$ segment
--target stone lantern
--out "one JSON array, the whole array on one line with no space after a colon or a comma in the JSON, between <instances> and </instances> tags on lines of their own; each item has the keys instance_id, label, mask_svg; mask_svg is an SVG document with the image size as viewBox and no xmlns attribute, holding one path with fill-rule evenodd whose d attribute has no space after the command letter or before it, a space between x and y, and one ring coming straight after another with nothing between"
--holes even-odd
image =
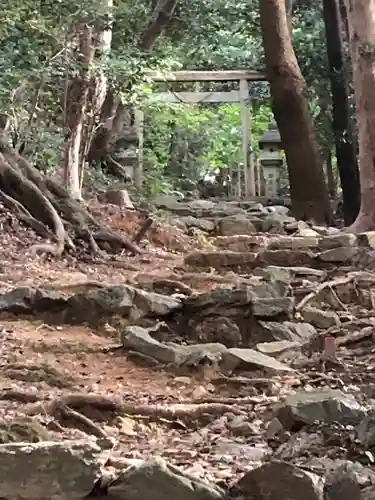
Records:
<instances>
[{"instance_id":1,"label":"stone lantern","mask_svg":"<svg viewBox=\"0 0 375 500\"><path fill-rule=\"evenodd\" d=\"M259 155L259 163L261 167L265 181L265 195L270 198L277 197L279 189L280 179L280 171L283 164L283 159L281 153L282 147L280 135L276 123L272 121L269 125L268 129L264 134L259 141L260 154Z\"/></svg>"}]
</instances>

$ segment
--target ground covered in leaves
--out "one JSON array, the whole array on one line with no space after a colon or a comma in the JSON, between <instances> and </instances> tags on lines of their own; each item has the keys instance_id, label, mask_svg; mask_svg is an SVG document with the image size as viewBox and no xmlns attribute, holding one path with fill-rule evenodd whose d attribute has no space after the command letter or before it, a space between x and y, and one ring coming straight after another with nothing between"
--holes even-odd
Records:
<instances>
[{"instance_id":1,"label":"ground covered in leaves","mask_svg":"<svg viewBox=\"0 0 375 500\"><path fill-rule=\"evenodd\" d=\"M189 498L219 498L227 495L258 499L297 498L322 499L323 487L327 498L344 500L355 490L362 499L375 496L375 389L374 236L371 232L357 237L293 220L286 207L265 207L255 202L246 205L198 200L189 204L169 199L159 200L159 213L140 245L147 251L142 256L103 256L94 260L86 253L66 255L62 260L28 255L28 248L39 239L31 230L23 227L7 209L0 206L0 366L0 443L75 441L94 438L107 453L107 466L122 472L137 459L148 460L157 456L220 489L203 492L195 489ZM125 212L93 202L90 207L115 229L134 237L144 222L146 215L136 211ZM278 496L281 489L294 492L292 496ZM342 485L350 476L351 486Z\"/></svg>"}]
</instances>

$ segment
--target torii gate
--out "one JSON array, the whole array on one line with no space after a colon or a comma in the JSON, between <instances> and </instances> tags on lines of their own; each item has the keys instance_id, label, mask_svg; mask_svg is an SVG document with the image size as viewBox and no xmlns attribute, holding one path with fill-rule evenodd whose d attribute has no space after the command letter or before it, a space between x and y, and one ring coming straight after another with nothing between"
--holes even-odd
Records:
<instances>
[{"instance_id":1,"label":"torii gate","mask_svg":"<svg viewBox=\"0 0 375 500\"><path fill-rule=\"evenodd\" d=\"M208 103L240 103L241 111L243 154L243 176L246 196L256 196L256 190L253 158L250 149L252 132L250 106L249 81L268 81L263 73L253 70L206 71L187 71L183 70L168 73L156 72L148 72L147 75L153 82L225 82L234 81L238 82L238 90L223 92L202 92L198 91L192 92L164 92L152 94L152 99L171 103L189 104ZM143 157L143 111L137 110L135 119L139 141L139 163L135 177L135 182L139 187L142 183ZM238 195L241 196L241 174L238 170Z\"/></svg>"}]
</instances>

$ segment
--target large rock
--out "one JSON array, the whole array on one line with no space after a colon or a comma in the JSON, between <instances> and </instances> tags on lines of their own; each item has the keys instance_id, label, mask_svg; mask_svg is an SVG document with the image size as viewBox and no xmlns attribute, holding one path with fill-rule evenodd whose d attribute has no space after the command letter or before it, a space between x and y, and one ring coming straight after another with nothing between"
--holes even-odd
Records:
<instances>
[{"instance_id":1,"label":"large rock","mask_svg":"<svg viewBox=\"0 0 375 500\"><path fill-rule=\"evenodd\" d=\"M354 464L348 461L347 463L341 464L335 469L333 471L329 471L325 478L324 493L324 500L362 500L361 489L358 480L357 474L359 475L363 472L358 470L358 469L363 467L359 464Z\"/></svg>"},{"instance_id":2,"label":"large rock","mask_svg":"<svg viewBox=\"0 0 375 500\"><path fill-rule=\"evenodd\" d=\"M300 266L315 267L316 263L312 252L307 250L266 250L259 254L256 264L260 266L276 266L289 267Z\"/></svg>"},{"instance_id":3,"label":"large rock","mask_svg":"<svg viewBox=\"0 0 375 500\"><path fill-rule=\"evenodd\" d=\"M202 252L196 251L187 255L184 260L185 265L196 267L207 267L216 269L229 268L252 268L257 256L257 253L245 252L232 252L228 251L214 252Z\"/></svg>"},{"instance_id":4,"label":"large rock","mask_svg":"<svg viewBox=\"0 0 375 500\"><path fill-rule=\"evenodd\" d=\"M197 218L192 216L188 216L186 217L182 217L181 216L180 221L186 228L195 227L202 230L202 231L211 232L213 231L215 227L215 223L213 221L205 219Z\"/></svg>"},{"instance_id":5,"label":"large rock","mask_svg":"<svg viewBox=\"0 0 375 500\"><path fill-rule=\"evenodd\" d=\"M321 422L328 423L338 422L342 424L358 424L365 415L365 410L356 400L353 396L345 394L338 390L308 391L300 391L287 397L283 402L276 406L274 414L283 425L285 429L294 429L306 424L312 424L316 422Z\"/></svg>"},{"instance_id":6,"label":"large rock","mask_svg":"<svg viewBox=\"0 0 375 500\"><path fill-rule=\"evenodd\" d=\"M357 238L354 234L348 233L339 233L339 234L327 236L323 237L319 242L319 250L327 250L342 247L352 247L357 245Z\"/></svg>"},{"instance_id":7,"label":"large rock","mask_svg":"<svg viewBox=\"0 0 375 500\"><path fill-rule=\"evenodd\" d=\"M316 328L308 323L286 321L282 322L270 321L258 321L261 327L263 332L262 336L264 340L273 341L284 341L297 342L302 344L311 339L317 334Z\"/></svg>"},{"instance_id":8,"label":"large rock","mask_svg":"<svg viewBox=\"0 0 375 500\"><path fill-rule=\"evenodd\" d=\"M202 360L217 361L221 360L221 354L228 349L223 344L217 343L210 343L191 345L179 345L171 343L162 343L152 337L147 329L136 326L128 326L121 334L121 339L123 344L126 348L156 360L160 363L169 365L173 365L177 367L183 365L197 367Z\"/></svg>"},{"instance_id":9,"label":"large rock","mask_svg":"<svg viewBox=\"0 0 375 500\"><path fill-rule=\"evenodd\" d=\"M217 231L218 235L224 236L243 235L251 234L256 232L256 229L244 213L241 213L229 216L222 219L217 222Z\"/></svg>"},{"instance_id":10,"label":"large rock","mask_svg":"<svg viewBox=\"0 0 375 500\"><path fill-rule=\"evenodd\" d=\"M333 248L320 252L317 256L320 261L331 263L344 263L350 261L355 257L358 256L360 251L358 247L350 246L341 247Z\"/></svg>"},{"instance_id":11,"label":"large rock","mask_svg":"<svg viewBox=\"0 0 375 500\"><path fill-rule=\"evenodd\" d=\"M327 329L333 326L340 326L340 321L339 316L333 311L327 311L316 308L317 307L308 306L301 311L301 314L304 320L310 323L318 328Z\"/></svg>"},{"instance_id":12,"label":"large rock","mask_svg":"<svg viewBox=\"0 0 375 500\"><path fill-rule=\"evenodd\" d=\"M82 441L64 441L60 442L19 443L0 445L0 473L1 497L5 499L30 500L52 499L57 500L81 500L89 495L93 489L95 484L101 478L100 464L98 459L101 449L94 443Z\"/></svg>"},{"instance_id":13,"label":"large rock","mask_svg":"<svg viewBox=\"0 0 375 500\"><path fill-rule=\"evenodd\" d=\"M282 249L299 250L313 249L318 248L319 238L315 237L300 237L287 236L283 237L276 237L272 238L267 249L272 250L284 250Z\"/></svg>"},{"instance_id":14,"label":"large rock","mask_svg":"<svg viewBox=\"0 0 375 500\"><path fill-rule=\"evenodd\" d=\"M285 319L291 318L293 314L295 301L294 297L277 297L275 298L254 298L252 305L252 312L255 317L262 318L275 318L277 317Z\"/></svg>"},{"instance_id":15,"label":"large rock","mask_svg":"<svg viewBox=\"0 0 375 500\"><path fill-rule=\"evenodd\" d=\"M256 235L235 235L231 236L218 236L214 239L214 243L217 247L236 252L257 252L266 248L268 244L268 239L266 236Z\"/></svg>"},{"instance_id":16,"label":"large rock","mask_svg":"<svg viewBox=\"0 0 375 500\"><path fill-rule=\"evenodd\" d=\"M243 493L245 498L257 500L323 500L323 483L319 476L301 469L291 464L281 461L272 461L261 466L246 473L235 486Z\"/></svg>"},{"instance_id":17,"label":"large rock","mask_svg":"<svg viewBox=\"0 0 375 500\"><path fill-rule=\"evenodd\" d=\"M110 484L106 498L109 500L170 500L174 499L183 500L208 500L225 499L224 492L217 486L185 473L173 465L166 462L160 458L153 458L132 467L123 472L114 482Z\"/></svg>"},{"instance_id":18,"label":"large rock","mask_svg":"<svg viewBox=\"0 0 375 500\"><path fill-rule=\"evenodd\" d=\"M239 348L231 348L224 352L221 359L220 368L225 372L232 372L239 368L246 371L262 369L276 373L279 372L291 372L295 370L269 356L266 355L253 349Z\"/></svg>"},{"instance_id":19,"label":"large rock","mask_svg":"<svg viewBox=\"0 0 375 500\"><path fill-rule=\"evenodd\" d=\"M4 312L33 314L47 312L62 313L63 320L68 323L79 323L83 322L96 323L114 315L118 315L135 319L148 316L155 317L167 315L181 306L180 301L169 296L146 292L128 285L116 285L105 287L86 288L82 284L83 291L75 293L74 287L70 290L48 290L41 288L34 289L30 288L18 288L0 295L0 311Z\"/></svg>"}]
</instances>

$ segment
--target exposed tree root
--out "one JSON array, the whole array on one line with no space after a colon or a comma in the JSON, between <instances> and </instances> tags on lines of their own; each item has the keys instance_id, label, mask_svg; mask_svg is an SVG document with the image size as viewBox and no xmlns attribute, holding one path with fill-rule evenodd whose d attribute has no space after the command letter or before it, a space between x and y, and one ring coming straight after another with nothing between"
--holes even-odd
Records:
<instances>
[{"instance_id":1,"label":"exposed tree root","mask_svg":"<svg viewBox=\"0 0 375 500\"><path fill-rule=\"evenodd\" d=\"M72 394L49 401L38 402L29 406L27 413L30 415L35 415L40 413L54 416L56 411L62 407L67 407L80 413L93 412L97 413L101 411L119 415L129 415L147 417L152 419L181 420L195 421L207 414L216 416L229 412L241 415L246 413L234 405L218 403L187 403L181 404L177 403L162 405L155 405L151 404L137 405L125 404L121 401L102 396L86 394Z\"/></svg>"},{"instance_id":2,"label":"exposed tree root","mask_svg":"<svg viewBox=\"0 0 375 500\"><path fill-rule=\"evenodd\" d=\"M53 237L54 243L48 243L32 246L30 250L34 253L39 251L49 253L57 257L61 256L66 247L74 248L73 241L79 239L88 241L91 252L97 255L102 248L113 253L125 249L134 254L142 254L143 252L137 245L124 236L117 234L96 220L88 210L78 202L70 198L66 190L55 181L36 169L14 150L9 147L6 141L0 137L0 199L22 220L32 227L40 234L49 238Z\"/></svg>"}]
</instances>

